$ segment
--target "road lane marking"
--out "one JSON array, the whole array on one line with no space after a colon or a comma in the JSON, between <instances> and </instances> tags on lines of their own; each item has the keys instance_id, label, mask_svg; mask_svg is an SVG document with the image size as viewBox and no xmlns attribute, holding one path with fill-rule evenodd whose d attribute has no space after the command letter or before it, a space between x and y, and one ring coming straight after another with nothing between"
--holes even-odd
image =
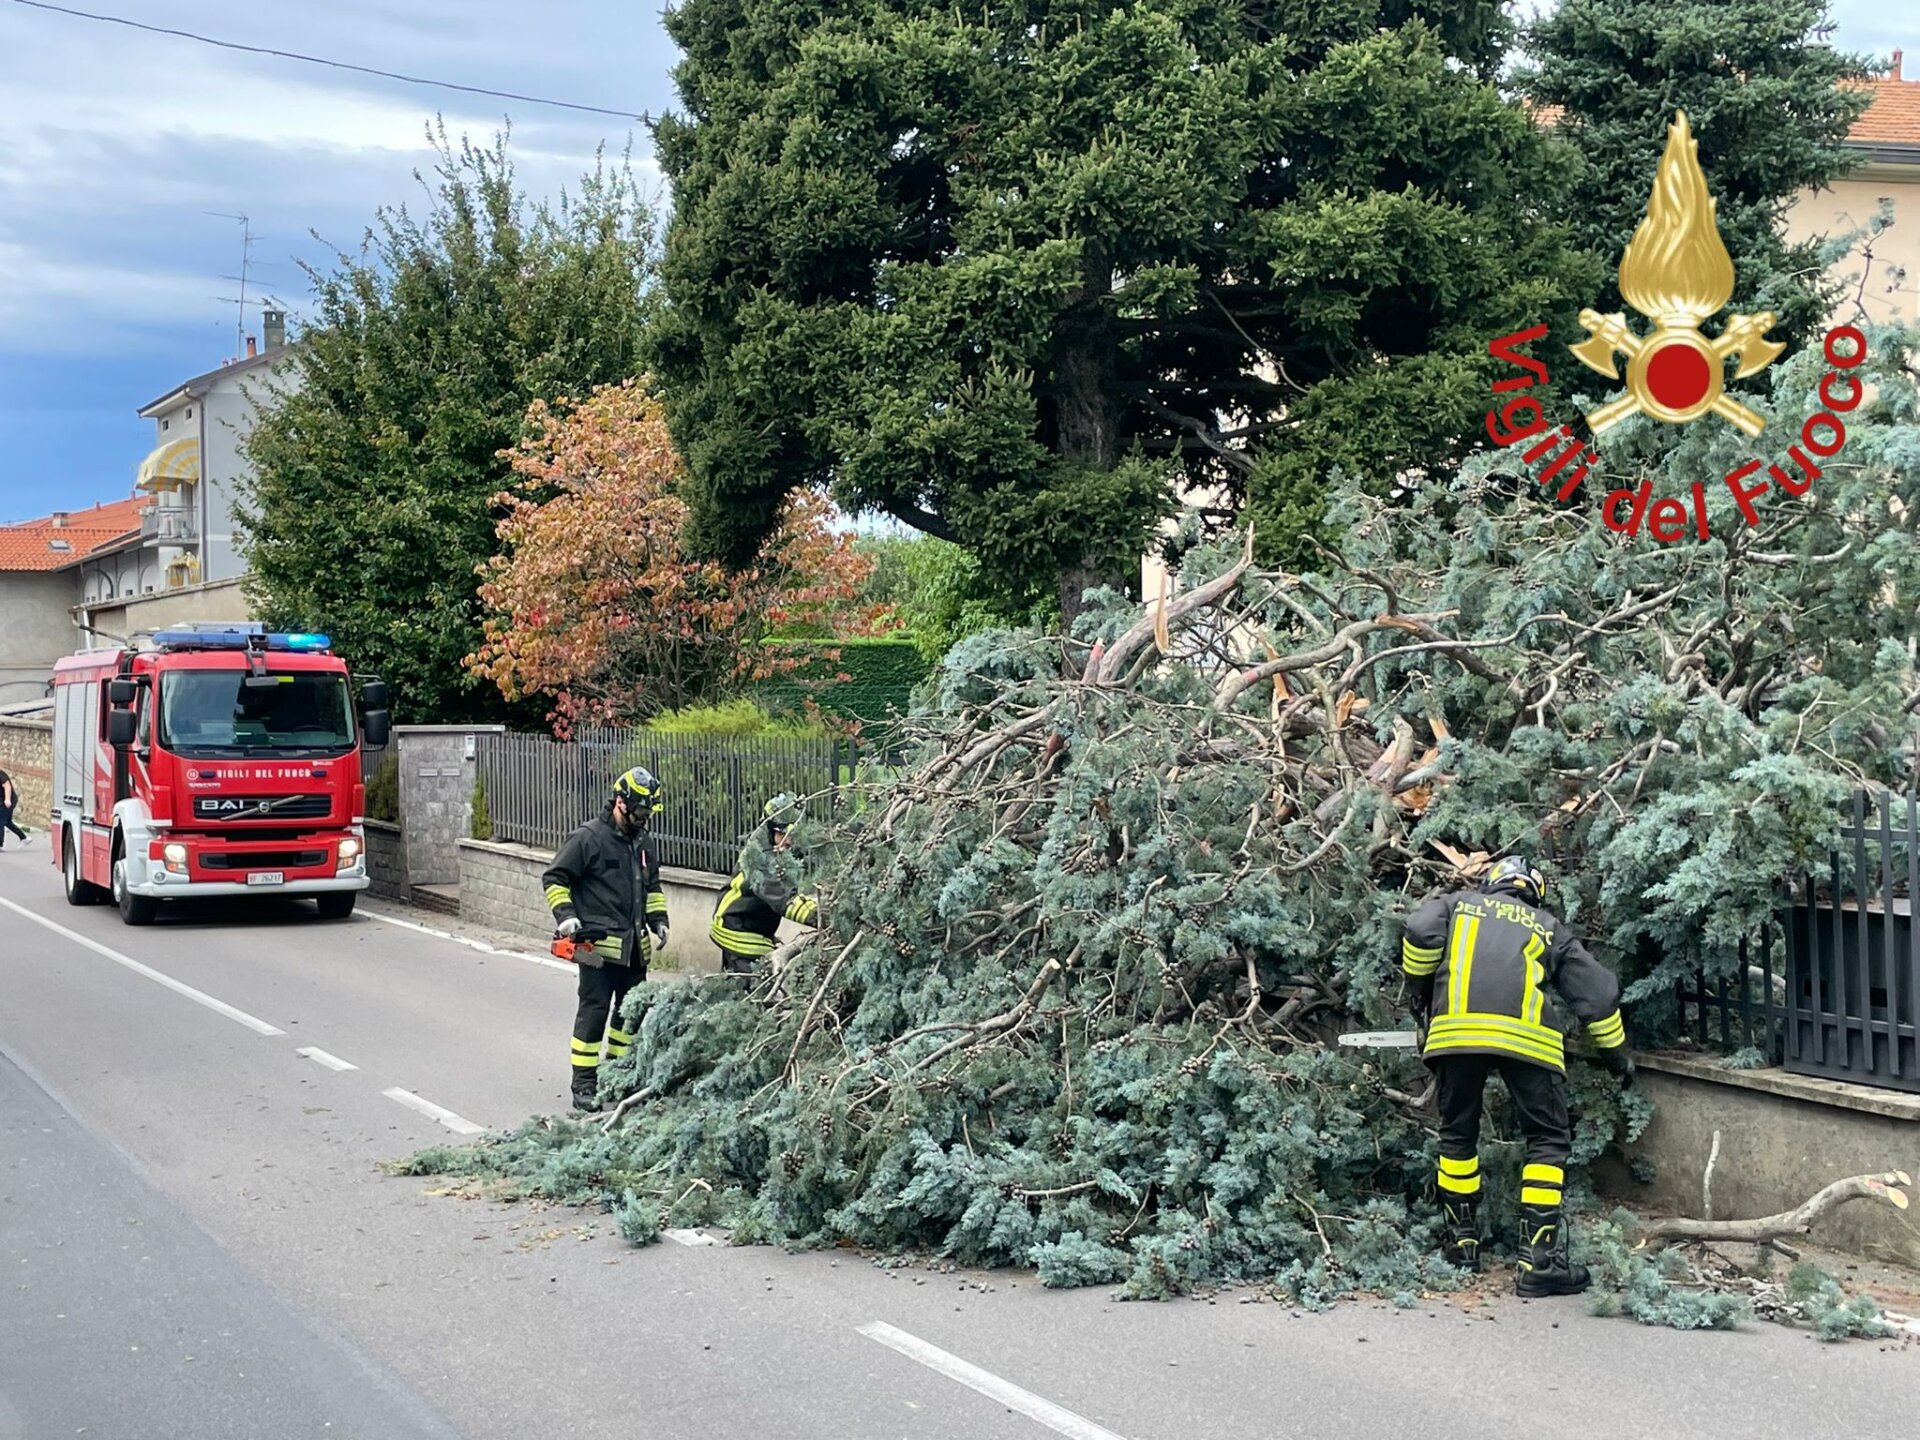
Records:
<instances>
[{"instance_id":1,"label":"road lane marking","mask_svg":"<svg viewBox=\"0 0 1920 1440\"><path fill-rule=\"evenodd\" d=\"M889 1324L876 1321L858 1327L860 1333L1000 1403L1073 1440L1124 1440L1120 1435Z\"/></svg>"},{"instance_id":2,"label":"road lane marking","mask_svg":"<svg viewBox=\"0 0 1920 1440\"><path fill-rule=\"evenodd\" d=\"M474 1123L445 1108L423 1098L415 1093L398 1087L383 1090L383 1095L438 1122L456 1133L467 1135L477 1135L486 1133L486 1127Z\"/></svg>"},{"instance_id":3,"label":"road lane marking","mask_svg":"<svg viewBox=\"0 0 1920 1440\"><path fill-rule=\"evenodd\" d=\"M4 897L0 897L0 905L20 916L159 984L264 1036L278 1036L287 1032L64 926L50 920Z\"/></svg>"},{"instance_id":4,"label":"road lane marking","mask_svg":"<svg viewBox=\"0 0 1920 1440\"><path fill-rule=\"evenodd\" d=\"M709 1246L719 1244L718 1240L695 1229L667 1229L660 1232L667 1238L686 1246Z\"/></svg>"},{"instance_id":5,"label":"road lane marking","mask_svg":"<svg viewBox=\"0 0 1920 1440\"><path fill-rule=\"evenodd\" d=\"M317 1047L308 1046L297 1049L296 1054L302 1057L311 1059L330 1069L337 1071L351 1071L359 1067Z\"/></svg>"},{"instance_id":6,"label":"road lane marking","mask_svg":"<svg viewBox=\"0 0 1920 1440\"><path fill-rule=\"evenodd\" d=\"M577 967L555 959L520 951L501 949L487 943L370 910L360 910L360 914L367 918L433 937L450 941L484 953L513 958L569 973L577 972Z\"/></svg>"}]
</instances>

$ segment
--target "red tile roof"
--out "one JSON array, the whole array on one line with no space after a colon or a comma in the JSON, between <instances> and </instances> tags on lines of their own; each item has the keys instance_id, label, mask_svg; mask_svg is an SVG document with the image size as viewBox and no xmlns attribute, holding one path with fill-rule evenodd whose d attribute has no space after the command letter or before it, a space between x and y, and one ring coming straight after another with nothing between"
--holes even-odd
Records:
<instances>
[{"instance_id":1,"label":"red tile roof","mask_svg":"<svg viewBox=\"0 0 1920 1440\"><path fill-rule=\"evenodd\" d=\"M1920 80L1908 80L1902 74L1902 52L1895 50L1892 64L1887 74L1864 83L1874 92L1870 107L1855 124L1849 139L1862 144L1920 145Z\"/></svg>"},{"instance_id":2,"label":"red tile roof","mask_svg":"<svg viewBox=\"0 0 1920 1440\"><path fill-rule=\"evenodd\" d=\"M0 527L0 572L55 571L71 566L94 552L140 531L139 509L149 502L147 497L135 497L66 513L64 523L56 524L53 516ZM56 541L66 541L65 548L55 548Z\"/></svg>"}]
</instances>

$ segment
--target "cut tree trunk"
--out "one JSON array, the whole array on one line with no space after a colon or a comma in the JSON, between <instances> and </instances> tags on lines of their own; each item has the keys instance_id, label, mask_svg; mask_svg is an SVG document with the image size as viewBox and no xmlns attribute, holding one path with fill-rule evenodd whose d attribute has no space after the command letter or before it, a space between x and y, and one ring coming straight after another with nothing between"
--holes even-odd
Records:
<instances>
[{"instance_id":1,"label":"cut tree trunk","mask_svg":"<svg viewBox=\"0 0 1920 1440\"><path fill-rule=\"evenodd\" d=\"M1645 1244L1672 1240L1762 1243L1808 1233L1815 1222L1841 1205L1856 1199L1881 1199L1904 1212L1910 1203L1904 1188L1912 1183L1906 1172L1894 1171L1851 1177L1834 1182L1792 1210L1754 1219L1711 1221L1680 1217L1644 1222L1639 1231Z\"/></svg>"}]
</instances>

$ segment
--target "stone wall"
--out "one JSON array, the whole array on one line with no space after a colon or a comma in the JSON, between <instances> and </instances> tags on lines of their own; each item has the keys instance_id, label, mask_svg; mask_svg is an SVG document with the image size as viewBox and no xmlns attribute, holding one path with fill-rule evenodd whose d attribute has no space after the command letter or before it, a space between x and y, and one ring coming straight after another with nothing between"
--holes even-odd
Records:
<instances>
[{"instance_id":1,"label":"stone wall","mask_svg":"<svg viewBox=\"0 0 1920 1440\"><path fill-rule=\"evenodd\" d=\"M453 885L461 882L459 843L470 835L472 798L476 772L474 737L481 733L499 733L501 726L396 726L393 731L393 752L399 759L399 822L404 834L408 885Z\"/></svg>"},{"instance_id":2,"label":"stone wall","mask_svg":"<svg viewBox=\"0 0 1920 1440\"><path fill-rule=\"evenodd\" d=\"M369 895L392 901L406 902L412 897L407 875L404 837L399 825L370 819L364 822L367 861L370 882Z\"/></svg>"},{"instance_id":3,"label":"stone wall","mask_svg":"<svg viewBox=\"0 0 1920 1440\"><path fill-rule=\"evenodd\" d=\"M1852 1175L1897 1170L1920 1175L1920 1096L1789 1074L1777 1069L1735 1071L1702 1058L1650 1055L1639 1058L1638 1085L1655 1105L1655 1116L1630 1153L1654 1162L1653 1180L1632 1181L1617 1162L1596 1167L1596 1181L1617 1197L1669 1213L1716 1219L1752 1218L1790 1210L1829 1182ZM1864 1200L1850 1203L1816 1225L1811 1238L1817 1243L1920 1268L1920 1232L1909 1213Z\"/></svg>"},{"instance_id":4,"label":"stone wall","mask_svg":"<svg viewBox=\"0 0 1920 1440\"><path fill-rule=\"evenodd\" d=\"M550 940L552 928L540 876L553 859L550 853L515 844L467 839L459 842L461 920L476 927L517 935L542 944ZM701 973L718 971L720 959L707 934L714 906L729 877L664 866L661 877L668 904L670 939L657 968Z\"/></svg>"},{"instance_id":5,"label":"stone wall","mask_svg":"<svg viewBox=\"0 0 1920 1440\"><path fill-rule=\"evenodd\" d=\"M18 805L15 821L21 828L45 832L49 826L52 792L51 721L0 717L0 767L10 774L18 792Z\"/></svg>"}]
</instances>

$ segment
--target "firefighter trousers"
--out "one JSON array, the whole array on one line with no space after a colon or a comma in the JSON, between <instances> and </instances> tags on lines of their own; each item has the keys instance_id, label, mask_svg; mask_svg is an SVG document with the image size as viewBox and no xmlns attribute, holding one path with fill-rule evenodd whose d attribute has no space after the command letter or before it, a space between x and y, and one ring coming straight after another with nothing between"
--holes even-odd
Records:
<instances>
[{"instance_id":1,"label":"firefighter trousers","mask_svg":"<svg viewBox=\"0 0 1920 1440\"><path fill-rule=\"evenodd\" d=\"M602 1058L615 1061L627 1053L633 1037L621 1029L620 1010L629 991L648 976L645 964L606 964L578 967L578 1004L572 1032L571 1062L575 1071L596 1069Z\"/></svg>"},{"instance_id":2,"label":"firefighter trousers","mask_svg":"<svg viewBox=\"0 0 1920 1440\"><path fill-rule=\"evenodd\" d=\"M1436 1057L1428 1062L1435 1073L1440 1129L1438 1186L1443 1198L1476 1199L1481 1191L1477 1147L1487 1078L1497 1070L1505 1082L1526 1143L1521 1203L1549 1207L1560 1204L1565 1164L1572 1145L1564 1077L1557 1071L1513 1057L1468 1054Z\"/></svg>"}]
</instances>

